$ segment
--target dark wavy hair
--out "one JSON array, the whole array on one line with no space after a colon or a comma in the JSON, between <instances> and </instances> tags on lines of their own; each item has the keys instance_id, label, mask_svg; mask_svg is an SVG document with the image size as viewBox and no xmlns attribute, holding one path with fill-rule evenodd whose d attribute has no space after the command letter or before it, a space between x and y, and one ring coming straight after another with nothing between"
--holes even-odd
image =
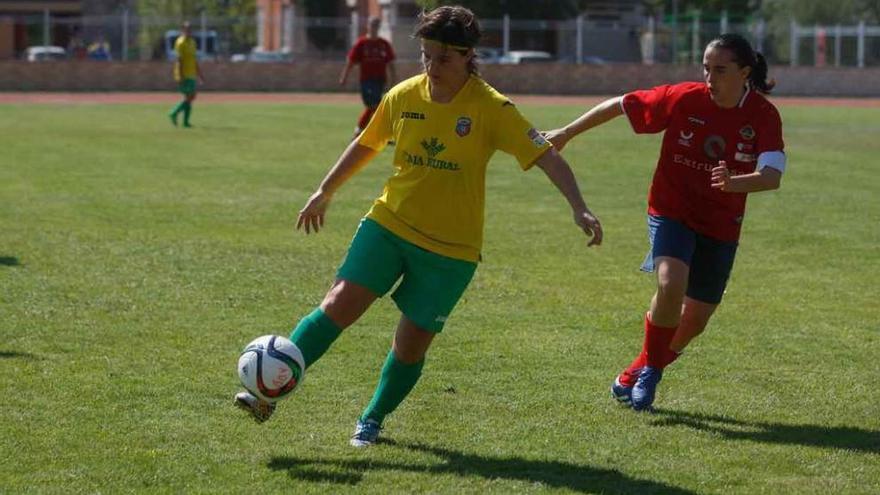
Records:
<instances>
[{"instance_id":1,"label":"dark wavy hair","mask_svg":"<svg viewBox=\"0 0 880 495\"><path fill-rule=\"evenodd\" d=\"M412 37L436 41L448 45L467 48L455 50L463 55L467 55L468 51L477 45L482 36L482 31L478 19L471 10L461 6L442 6L428 12L423 11L419 16L418 21ZM478 74L478 69L473 56L468 64L469 73Z\"/></svg>"},{"instance_id":2,"label":"dark wavy hair","mask_svg":"<svg viewBox=\"0 0 880 495\"><path fill-rule=\"evenodd\" d=\"M733 54L734 61L741 67L747 66L751 68L748 78L750 86L761 93L769 94L775 85L775 81L771 79L767 80L768 72L768 65L765 58L760 52L754 51L748 40L739 34L730 33L726 33L713 40L707 45L707 49L712 48L720 48L728 50Z\"/></svg>"}]
</instances>

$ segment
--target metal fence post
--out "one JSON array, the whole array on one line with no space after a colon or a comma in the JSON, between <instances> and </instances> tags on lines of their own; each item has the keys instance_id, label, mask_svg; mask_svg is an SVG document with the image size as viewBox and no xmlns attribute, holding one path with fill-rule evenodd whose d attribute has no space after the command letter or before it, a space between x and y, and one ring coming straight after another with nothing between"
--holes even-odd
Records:
<instances>
[{"instance_id":1,"label":"metal fence post","mask_svg":"<svg viewBox=\"0 0 880 495\"><path fill-rule=\"evenodd\" d=\"M798 63L798 47L799 41L798 24L793 18L790 22L790 66L795 67Z\"/></svg>"},{"instance_id":2,"label":"metal fence post","mask_svg":"<svg viewBox=\"0 0 880 495\"><path fill-rule=\"evenodd\" d=\"M701 25L700 20L700 11L695 9L692 24L691 54L691 62L693 65L697 64L700 50L700 29Z\"/></svg>"},{"instance_id":3,"label":"metal fence post","mask_svg":"<svg viewBox=\"0 0 880 495\"><path fill-rule=\"evenodd\" d=\"M762 17L758 22L756 28L756 43L757 51L763 53L764 51L764 41L766 24L764 19Z\"/></svg>"},{"instance_id":4,"label":"metal fence post","mask_svg":"<svg viewBox=\"0 0 880 495\"><path fill-rule=\"evenodd\" d=\"M50 12L47 7L43 12L43 46L50 46Z\"/></svg>"},{"instance_id":5,"label":"metal fence post","mask_svg":"<svg viewBox=\"0 0 880 495\"><path fill-rule=\"evenodd\" d=\"M722 10L721 14L720 23L720 34L724 34L728 32L728 13L726 9Z\"/></svg>"},{"instance_id":6,"label":"metal fence post","mask_svg":"<svg viewBox=\"0 0 880 495\"><path fill-rule=\"evenodd\" d=\"M857 64L859 68L864 68L865 64L865 36L866 32L865 25L865 21L863 20L859 22L858 29L857 56Z\"/></svg>"},{"instance_id":7,"label":"metal fence post","mask_svg":"<svg viewBox=\"0 0 880 495\"><path fill-rule=\"evenodd\" d=\"M841 63L841 47L842 43L841 41L842 35L841 31L841 27L838 23L835 28L835 66L839 67Z\"/></svg>"},{"instance_id":8,"label":"metal fence post","mask_svg":"<svg viewBox=\"0 0 880 495\"><path fill-rule=\"evenodd\" d=\"M353 46L358 37L359 31L359 14L356 10L352 10L350 19L351 19L350 25L349 36L349 47Z\"/></svg>"},{"instance_id":9,"label":"metal fence post","mask_svg":"<svg viewBox=\"0 0 880 495\"><path fill-rule=\"evenodd\" d=\"M678 0L672 0L672 19L671 34L672 40L671 44L672 52L672 63L677 64L679 59L678 46Z\"/></svg>"},{"instance_id":10,"label":"metal fence post","mask_svg":"<svg viewBox=\"0 0 880 495\"><path fill-rule=\"evenodd\" d=\"M576 64L583 64L583 14L579 14L576 19Z\"/></svg>"},{"instance_id":11,"label":"metal fence post","mask_svg":"<svg viewBox=\"0 0 880 495\"><path fill-rule=\"evenodd\" d=\"M208 51L206 43L207 39L206 26L206 14L204 8L201 12L200 17L201 41L201 46L204 57L208 55Z\"/></svg>"},{"instance_id":12,"label":"metal fence post","mask_svg":"<svg viewBox=\"0 0 880 495\"><path fill-rule=\"evenodd\" d=\"M129 39L128 41L129 31L129 12L128 8L123 9L122 24L122 52L120 57L122 61L127 61L128 57L128 47Z\"/></svg>"},{"instance_id":13,"label":"metal fence post","mask_svg":"<svg viewBox=\"0 0 880 495\"><path fill-rule=\"evenodd\" d=\"M509 14L504 14L503 21L503 54L506 55L510 52L510 19Z\"/></svg>"}]
</instances>

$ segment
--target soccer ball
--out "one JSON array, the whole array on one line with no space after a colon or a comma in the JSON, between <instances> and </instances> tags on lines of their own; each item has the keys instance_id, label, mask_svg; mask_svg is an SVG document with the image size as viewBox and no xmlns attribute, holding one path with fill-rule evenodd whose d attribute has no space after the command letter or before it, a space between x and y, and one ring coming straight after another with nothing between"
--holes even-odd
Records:
<instances>
[{"instance_id":1,"label":"soccer ball","mask_svg":"<svg viewBox=\"0 0 880 495\"><path fill-rule=\"evenodd\" d=\"M242 352L238 362L238 373L242 384L246 389L257 397L267 402L274 403L290 395L304 378L305 370L305 363L300 349L288 339L282 336L266 335L258 338L249 343Z\"/></svg>"}]
</instances>

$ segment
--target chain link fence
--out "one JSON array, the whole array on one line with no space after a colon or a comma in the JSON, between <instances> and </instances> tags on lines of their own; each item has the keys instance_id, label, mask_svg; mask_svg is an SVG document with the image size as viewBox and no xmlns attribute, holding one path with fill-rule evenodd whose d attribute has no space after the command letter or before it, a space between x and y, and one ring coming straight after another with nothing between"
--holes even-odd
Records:
<instances>
[{"instance_id":1,"label":"chain link fence","mask_svg":"<svg viewBox=\"0 0 880 495\"><path fill-rule=\"evenodd\" d=\"M519 63L544 61L602 65L622 62L700 64L704 44L722 32L737 32L746 36L771 64L863 67L880 66L880 26L798 26L795 22L771 26L759 19L751 22L728 23L726 18L707 19L697 16L673 23L646 17L639 25L579 19L564 20L483 19L484 38L479 53L482 63ZM4 51L0 45L0 56L30 60L53 59L135 61L169 59L180 23L179 19L138 16L127 12L104 16L65 16L48 13L0 18L0 33L11 32L11 46ZM190 19L201 59L222 61L287 62L302 60L341 60L354 39L362 32L365 19L340 17L324 18L288 15L274 24L261 17L201 17ZM391 40L401 60L417 60L419 55L418 43L410 37L415 20L398 18L383 26L381 34ZM40 52L39 47L59 47Z\"/></svg>"}]
</instances>

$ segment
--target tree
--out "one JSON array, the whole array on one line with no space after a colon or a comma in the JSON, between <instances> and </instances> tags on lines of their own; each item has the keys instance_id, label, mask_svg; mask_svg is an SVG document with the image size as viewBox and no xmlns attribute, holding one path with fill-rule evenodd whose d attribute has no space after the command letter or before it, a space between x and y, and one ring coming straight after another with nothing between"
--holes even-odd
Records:
<instances>
[{"instance_id":1,"label":"tree","mask_svg":"<svg viewBox=\"0 0 880 495\"><path fill-rule=\"evenodd\" d=\"M480 19L498 19L507 14L514 19L563 19L575 17L580 11L584 4L588 4L588 1L580 0L420 0L418 3L428 10L443 5L461 5L471 9Z\"/></svg>"},{"instance_id":2,"label":"tree","mask_svg":"<svg viewBox=\"0 0 880 495\"><path fill-rule=\"evenodd\" d=\"M149 58L163 57L161 45L165 30L178 28L182 21L189 20L195 29L198 29L198 20L203 12L212 24L208 28L220 31L221 43L225 45L220 52L253 46L256 42L256 27L255 23L256 5L253 0L140 0L136 2L136 12L141 20L138 41L142 59Z\"/></svg>"}]
</instances>

